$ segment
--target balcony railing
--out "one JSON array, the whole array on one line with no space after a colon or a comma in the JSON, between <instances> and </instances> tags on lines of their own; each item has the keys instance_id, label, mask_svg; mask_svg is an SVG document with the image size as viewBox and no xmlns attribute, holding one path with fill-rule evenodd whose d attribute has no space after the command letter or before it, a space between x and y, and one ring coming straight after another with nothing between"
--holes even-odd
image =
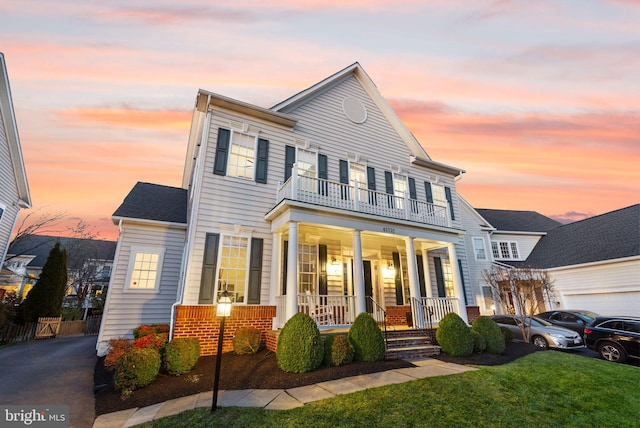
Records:
<instances>
[{"instance_id":1,"label":"balcony railing","mask_svg":"<svg viewBox=\"0 0 640 428\"><path fill-rule=\"evenodd\" d=\"M450 226L448 207L411 199L408 194L400 196L363 188L357 181L354 185L340 183L323 179L297 175L297 169L294 164L291 177L278 187L277 204L284 199L299 201L329 207L399 219L403 219L438 226Z\"/></svg>"}]
</instances>

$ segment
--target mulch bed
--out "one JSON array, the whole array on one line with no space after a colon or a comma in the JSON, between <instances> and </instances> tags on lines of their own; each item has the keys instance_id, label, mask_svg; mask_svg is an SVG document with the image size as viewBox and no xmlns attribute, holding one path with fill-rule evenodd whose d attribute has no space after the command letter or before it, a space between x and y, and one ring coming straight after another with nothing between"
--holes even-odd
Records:
<instances>
[{"instance_id":1,"label":"mulch bed","mask_svg":"<svg viewBox=\"0 0 640 428\"><path fill-rule=\"evenodd\" d=\"M256 354L239 356L232 352L222 354L219 390L266 389L285 389L308 385L330 380L406 367L414 367L412 363L402 360L386 360L375 362L355 362L339 367L322 367L311 372L299 374L282 372L278 367L275 353L263 350ZM137 407L143 407L172 399L212 390L216 356L200 357L198 364L190 373L180 376L172 376L161 373L150 385L132 392L128 398L123 400L120 393L113 387L112 374L103 370L103 358L98 359L94 372L96 415L104 414ZM496 365L503 364L536 351L535 347L526 343L510 343L503 354L497 355L484 353L462 358L441 354L432 358L460 364L483 365Z\"/></svg>"}]
</instances>

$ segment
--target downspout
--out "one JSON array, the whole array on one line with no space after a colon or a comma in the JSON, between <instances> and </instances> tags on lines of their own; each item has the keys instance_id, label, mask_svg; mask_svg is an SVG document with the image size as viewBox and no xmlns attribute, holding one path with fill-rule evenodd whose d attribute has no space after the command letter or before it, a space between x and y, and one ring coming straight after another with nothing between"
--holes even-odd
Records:
<instances>
[{"instance_id":1,"label":"downspout","mask_svg":"<svg viewBox=\"0 0 640 428\"><path fill-rule=\"evenodd\" d=\"M196 172L201 175L203 172L208 144L208 136L211 117L209 110L211 95L208 95L207 106L206 121L202 131L200 148L198 151L198 158L194 167L194 176L191 181L194 188L193 203L187 225L187 240L185 243L181 265L181 277L176 301L171 307L169 340L172 340L175 327L175 313L177 305L182 305L184 298L184 291L187 279L187 269L192 248L195 237L195 219L197 216L201 191L202 177L196 177ZM202 168L197 168L199 163Z\"/></svg>"}]
</instances>

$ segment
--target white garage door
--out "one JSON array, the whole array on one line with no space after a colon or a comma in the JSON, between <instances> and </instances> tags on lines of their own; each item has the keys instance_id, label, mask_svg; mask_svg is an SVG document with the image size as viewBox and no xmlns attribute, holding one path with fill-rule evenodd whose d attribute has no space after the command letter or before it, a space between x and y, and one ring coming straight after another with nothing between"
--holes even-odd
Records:
<instances>
[{"instance_id":1,"label":"white garage door","mask_svg":"<svg viewBox=\"0 0 640 428\"><path fill-rule=\"evenodd\" d=\"M580 309L589 310L604 315L617 315L640 316L640 292L627 292L623 293L591 294L581 294L563 295L563 304L565 309Z\"/></svg>"}]
</instances>

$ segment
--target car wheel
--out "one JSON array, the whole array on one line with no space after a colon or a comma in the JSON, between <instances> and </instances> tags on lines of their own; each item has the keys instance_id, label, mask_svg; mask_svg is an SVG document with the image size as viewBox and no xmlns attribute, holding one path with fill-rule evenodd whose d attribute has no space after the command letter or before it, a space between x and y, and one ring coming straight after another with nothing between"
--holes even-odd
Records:
<instances>
[{"instance_id":1,"label":"car wheel","mask_svg":"<svg viewBox=\"0 0 640 428\"><path fill-rule=\"evenodd\" d=\"M548 343L546 339L544 337L540 336L534 336L532 339L532 344L542 350L544 350L548 349Z\"/></svg>"},{"instance_id":2,"label":"car wheel","mask_svg":"<svg viewBox=\"0 0 640 428\"><path fill-rule=\"evenodd\" d=\"M599 352L603 359L614 362L624 362L626 359L626 355L622 347L615 343L611 342L606 342L599 345L598 348Z\"/></svg>"}]
</instances>

